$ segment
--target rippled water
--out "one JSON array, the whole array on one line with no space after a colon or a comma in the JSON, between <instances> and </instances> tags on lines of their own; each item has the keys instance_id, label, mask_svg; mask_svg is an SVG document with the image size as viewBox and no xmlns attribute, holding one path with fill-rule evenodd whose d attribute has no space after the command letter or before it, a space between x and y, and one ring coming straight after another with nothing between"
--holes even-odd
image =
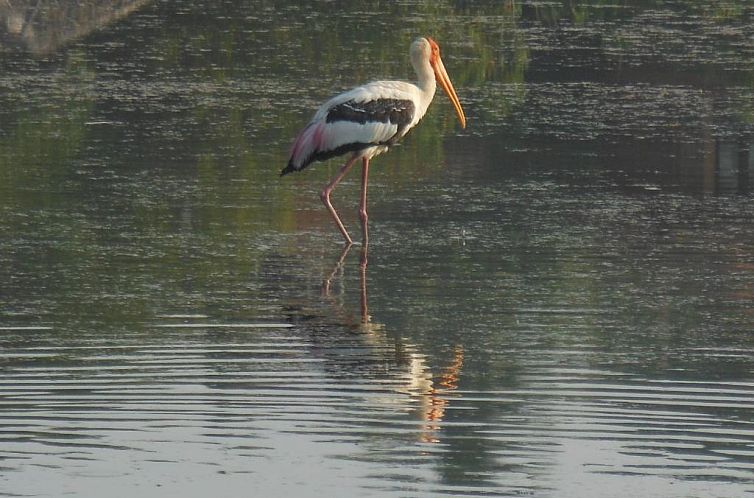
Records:
<instances>
[{"instance_id":1,"label":"rippled water","mask_svg":"<svg viewBox=\"0 0 754 498\"><path fill-rule=\"evenodd\" d=\"M89 5L63 2L0 6L0 496L340 496L735 497L754 493L754 259L752 9L746 2L643 1L634 3L495 2L371 5L163 1ZM338 166L337 160L279 179L290 141L318 103L331 94L374 77L408 78L407 45L418 32L435 36L470 120L467 130L456 129L451 108L439 95L428 116L401 146L375 160L370 177L370 247L341 251L338 234L318 200L318 191ZM353 236L357 234L358 174L334 191L334 200Z\"/></svg>"}]
</instances>

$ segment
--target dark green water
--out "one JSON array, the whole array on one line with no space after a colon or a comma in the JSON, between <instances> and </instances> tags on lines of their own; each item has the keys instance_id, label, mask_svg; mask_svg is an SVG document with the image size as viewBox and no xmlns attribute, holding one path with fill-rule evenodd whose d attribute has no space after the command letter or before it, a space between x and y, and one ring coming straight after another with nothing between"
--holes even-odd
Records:
<instances>
[{"instance_id":1,"label":"dark green water","mask_svg":"<svg viewBox=\"0 0 754 498\"><path fill-rule=\"evenodd\" d=\"M657 1L388 3L192 2L0 2L0 496L336 496L736 497L754 493L754 11L748 2ZM460 131L449 103L439 94L427 116L400 146L374 160L370 178L370 238L367 265L358 245L343 255L339 236L317 194L340 164L335 160L279 179L292 140L322 100L371 78L412 78L407 45L419 34L435 36L470 122ZM333 201L356 238L359 175L355 172L334 192Z\"/></svg>"}]
</instances>

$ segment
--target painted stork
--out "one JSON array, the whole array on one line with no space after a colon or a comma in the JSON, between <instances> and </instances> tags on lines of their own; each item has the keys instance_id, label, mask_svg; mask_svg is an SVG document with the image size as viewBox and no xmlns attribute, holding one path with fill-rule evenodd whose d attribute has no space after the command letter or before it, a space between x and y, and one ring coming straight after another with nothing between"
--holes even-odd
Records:
<instances>
[{"instance_id":1,"label":"painted stork","mask_svg":"<svg viewBox=\"0 0 754 498\"><path fill-rule=\"evenodd\" d=\"M359 215L362 226L364 245L368 243L367 186L369 161L373 157L387 150L405 135L419 122L426 112L436 92L436 83L440 84L453 105L462 127L465 127L466 119L459 100L441 59L439 45L429 37L422 37L415 40L410 47L410 59L417 76L417 83L398 81L375 81L336 96L321 106L307 126L299 133L292 147L288 164L281 172L281 176L303 169L313 162L326 160L336 156L351 153L350 157L322 191L320 196L348 245L352 244L352 240L330 201L331 192L347 173L357 160L362 159L362 182Z\"/></svg>"}]
</instances>

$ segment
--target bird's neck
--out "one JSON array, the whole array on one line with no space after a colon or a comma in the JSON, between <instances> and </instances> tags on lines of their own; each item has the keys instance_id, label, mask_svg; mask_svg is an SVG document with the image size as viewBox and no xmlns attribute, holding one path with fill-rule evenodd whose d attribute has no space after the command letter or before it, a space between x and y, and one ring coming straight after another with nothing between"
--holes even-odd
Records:
<instances>
[{"instance_id":1,"label":"bird's neck","mask_svg":"<svg viewBox=\"0 0 754 498\"><path fill-rule=\"evenodd\" d=\"M425 101L428 103L433 99L436 89L436 81L434 72L429 62L425 60L415 66L417 77L417 85L424 96Z\"/></svg>"}]
</instances>

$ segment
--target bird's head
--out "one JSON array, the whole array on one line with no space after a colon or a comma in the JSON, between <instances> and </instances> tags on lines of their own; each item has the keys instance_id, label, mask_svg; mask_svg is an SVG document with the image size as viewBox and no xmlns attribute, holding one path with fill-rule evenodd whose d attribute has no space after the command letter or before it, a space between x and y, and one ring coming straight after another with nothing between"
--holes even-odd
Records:
<instances>
[{"instance_id":1,"label":"bird's head","mask_svg":"<svg viewBox=\"0 0 754 498\"><path fill-rule=\"evenodd\" d=\"M412 45L411 49L412 55L416 52L420 53L422 58L428 61L434 72L436 81L442 88L454 107L456 113L462 127L465 128L466 124L466 120L465 115L452 83L448 75L441 58L439 45L430 37L423 37L416 40Z\"/></svg>"}]
</instances>

